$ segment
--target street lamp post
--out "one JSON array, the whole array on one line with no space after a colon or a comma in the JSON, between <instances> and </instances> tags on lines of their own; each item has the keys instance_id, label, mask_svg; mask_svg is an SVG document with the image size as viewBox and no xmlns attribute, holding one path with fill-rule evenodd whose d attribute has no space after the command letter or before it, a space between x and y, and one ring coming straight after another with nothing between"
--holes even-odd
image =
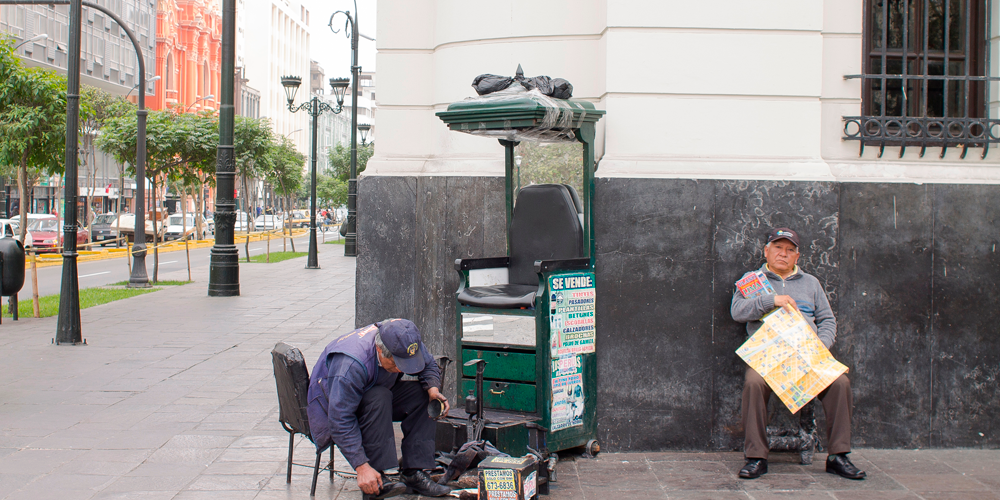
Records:
<instances>
[{"instance_id":1,"label":"street lamp post","mask_svg":"<svg viewBox=\"0 0 1000 500\"><path fill-rule=\"evenodd\" d=\"M216 238L211 253L208 295L214 297L239 296L239 276L238 251L234 243L236 215L235 208L235 178L236 172L233 137L234 133L235 112L234 99L235 90L236 0L222 0L221 78L220 87L221 98L219 112L219 144L217 149L216 172L217 195L215 208Z\"/></svg>"},{"instance_id":2,"label":"street lamp post","mask_svg":"<svg viewBox=\"0 0 1000 500\"><path fill-rule=\"evenodd\" d=\"M358 30L358 12L356 0L354 4L355 8L353 16L350 11L337 11L332 14L328 25L333 33L339 33L339 30L333 29L333 19L339 14L344 14L346 18L345 27L345 35L351 39L352 55L352 68L351 137L351 154L350 171L348 185L348 215L346 223L345 242L345 256L357 256L357 226L356 222L357 216L357 136L358 126L357 119L359 74L361 68L358 64L358 47L360 34ZM371 37L365 36L366 39L375 40Z\"/></svg>"},{"instance_id":3,"label":"street lamp post","mask_svg":"<svg viewBox=\"0 0 1000 500\"><path fill-rule=\"evenodd\" d=\"M297 76L282 76L281 82L285 90L289 112L305 111L312 117L311 130L311 150L310 154L311 164L310 220L310 231L309 248L306 269L319 269L318 260L317 226L316 219L317 155L317 119L325 110L337 114L341 112L349 80L341 78L329 80L337 101L337 105L335 109L315 96L298 106L294 106L294 100L297 90L301 83L301 78Z\"/></svg>"}]
</instances>

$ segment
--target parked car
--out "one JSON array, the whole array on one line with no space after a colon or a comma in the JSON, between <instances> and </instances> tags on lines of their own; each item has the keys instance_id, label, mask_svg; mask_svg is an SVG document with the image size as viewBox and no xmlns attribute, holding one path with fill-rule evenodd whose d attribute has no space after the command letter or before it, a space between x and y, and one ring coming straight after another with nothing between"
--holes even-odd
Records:
<instances>
[{"instance_id":1,"label":"parked car","mask_svg":"<svg viewBox=\"0 0 1000 500\"><path fill-rule=\"evenodd\" d=\"M196 223L195 214L187 214L186 221L182 214L175 213L167 217L164 238L166 241L180 239L185 227L185 223L188 234L187 239L195 239ZM208 224L202 224L202 234L196 239L206 239L210 233Z\"/></svg>"},{"instance_id":2,"label":"parked car","mask_svg":"<svg viewBox=\"0 0 1000 500\"><path fill-rule=\"evenodd\" d=\"M27 227L27 234L25 240L26 246L30 246L37 252L57 252L63 243L63 234L57 217L49 216L46 218L34 219ZM84 226L78 226L76 237L77 244L83 244L87 243L89 232Z\"/></svg>"},{"instance_id":3,"label":"parked car","mask_svg":"<svg viewBox=\"0 0 1000 500\"><path fill-rule=\"evenodd\" d=\"M0 219L0 238L6 237L15 238L20 237L20 228L18 219Z\"/></svg>"},{"instance_id":4,"label":"parked car","mask_svg":"<svg viewBox=\"0 0 1000 500\"><path fill-rule=\"evenodd\" d=\"M254 229L257 231L280 229L282 225L283 221L280 216L263 214L254 219Z\"/></svg>"},{"instance_id":5,"label":"parked car","mask_svg":"<svg viewBox=\"0 0 1000 500\"><path fill-rule=\"evenodd\" d=\"M97 216L91 224L90 228L91 240L94 242L100 242L101 246L105 245L118 239L118 232L116 222L117 217L115 213L106 213Z\"/></svg>"},{"instance_id":6,"label":"parked car","mask_svg":"<svg viewBox=\"0 0 1000 500\"><path fill-rule=\"evenodd\" d=\"M295 210L291 212L290 217L291 222L290 223L291 227L296 228L304 228L309 227L310 221L310 217L308 212L300 210ZM318 220L317 221L318 225L320 222L319 214L317 216Z\"/></svg>"},{"instance_id":7,"label":"parked car","mask_svg":"<svg viewBox=\"0 0 1000 500\"><path fill-rule=\"evenodd\" d=\"M120 232L121 236L126 238L130 243L135 241L135 214L123 214L119 217L119 221L114 222L117 228L120 223ZM145 219L145 239L147 243L154 241L154 225L153 220ZM162 237L164 226L157 224L159 233Z\"/></svg>"},{"instance_id":8,"label":"parked car","mask_svg":"<svg viewBox=\"0 0 1000 500\"><path fill-rule=\"evenodd\" d=\"M245 232L253 229L253 221L251 217L247 212L241 211L236 211L236 218L234 228L234 232Z\"/></svg>"}]
</instances>

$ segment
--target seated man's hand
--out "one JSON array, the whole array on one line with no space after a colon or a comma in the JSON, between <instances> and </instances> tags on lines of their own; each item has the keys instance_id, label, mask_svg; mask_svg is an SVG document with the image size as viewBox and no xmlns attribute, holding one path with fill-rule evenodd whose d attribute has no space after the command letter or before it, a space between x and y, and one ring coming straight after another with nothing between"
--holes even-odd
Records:
<instances>
[{"instance_id":1,"label":"seated man's hand","mask_svg":"<svg viewBox=\"0 0 1000 500\"><path fill-rule=\"evenodd\" d=\"M797 310L798 308L796 302L790 296L786 295L776 295L774 301L774 307L781 307L790 306Z\"/></svg>"},{"instance_id":2,"label":"seated man's hand","mask_svg":"<svg viewBox=\"0 0 1000 500\"><path fill-rule=\"evenodd\" d=\"M360 488L364 493L372 495L378 494L381 487L381 474L373 469L368 463L364 463L356 469L357 477L357 481Z\"/></svg>"},{"instance_id":3,"label":"seated man's hand","mask_svg":"<svg viewBox=\"0 0 1000 500\"><path fill-rule=\"evenodd\" d=\"M442 410L440 418L447 417L450 406L448 400L440 391L437 387L431 387L428 391L429 399L436 399L441 401L442 406Z\"/></svg>"}]
</instances>

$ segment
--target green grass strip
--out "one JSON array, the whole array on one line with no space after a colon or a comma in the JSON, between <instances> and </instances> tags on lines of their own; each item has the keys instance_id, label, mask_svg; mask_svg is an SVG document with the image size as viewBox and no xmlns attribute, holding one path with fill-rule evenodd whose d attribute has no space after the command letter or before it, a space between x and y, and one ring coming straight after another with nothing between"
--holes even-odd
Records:
<instances>
[{"instance_id":1,"label":"green grass strip","mask_svg":"<svg viewBox=\"0 0 1000 500\"><path fill-rule=\"evenodd\" d=\"M299 257L306 256L308 252L294 252L287 251L283 252L270 252L269 262L274 263ZM264 263L268 262L268 258L266 254L261 254L259 255L251 256L250 262L255 263ZM244 259L242 262L246 262Z\"/></svg>"},{"instance_id":2,"label":"green grass strip","mask_svg":"<svg viewBox=\"0 0 1000 500\"><path fill-rule=\"evenodd\" d=\"M346 240L342 238L340 239L334 240L330 240L323 243L324 244L335 244L344 245Z\"/></svg>"},{"instance_id":3,"label":"green grass strip","mask_svg":"<svg viewBox=\"0 0 1000 500\"><path fill-rule=\"evenodd\" d=\"M119 300L128 298L158 290L158 288L130 289L87 288L80 290L80 308L83 309ZM46 295L39 298L40 318L58 315L60 294ZM18 304L18 311L21 318L33 318L33 307L30 295L20 294ZM8 308L5 303L2 312L2 317L9 318Z\"/></svg>"}]
</instances>

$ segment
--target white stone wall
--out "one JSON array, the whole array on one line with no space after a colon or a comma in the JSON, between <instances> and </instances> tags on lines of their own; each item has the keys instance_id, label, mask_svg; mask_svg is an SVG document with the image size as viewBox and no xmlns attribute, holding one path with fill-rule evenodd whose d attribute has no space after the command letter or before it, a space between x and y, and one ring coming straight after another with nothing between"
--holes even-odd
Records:
<instances>
[{"instance_id":1,"label":"white stone wall","mask_svg":"<svg viewBox=\"0 0 1000 500\"><path fill-rule=\"evenodd\" d=\"M1000 183L1000 153L993 147L984 161L978 148L960 160L960 148L951 148L939 159L940 148L929 148L922 159L918 148L910 147L900 159L898 147L887 148L881 160L876 147L867 147L861 158L857 141L843 141L843 116L860 114L861 82L843 75L860 73L862 56L862 0L772 0L764 3L729 0L574 0L469 2L458 0L380 0L378 4L379 144L365 175L503 175L502 150L495 141L449 131L434 114L450 103L476 94L469 84L480 73L512 75L520 62L527 76L546 75L565 78L574 85L574 98L593 101L608 114L599 122L597 156L601 159L598 176L612 177L730 178L896 182ZM993 38L993 74L997 74L1000 40ZM999 84L992 85L991 108L996 115ZM1000 22L995 3L992 23L995 33Z\"/></svg>"}]
</instances>

